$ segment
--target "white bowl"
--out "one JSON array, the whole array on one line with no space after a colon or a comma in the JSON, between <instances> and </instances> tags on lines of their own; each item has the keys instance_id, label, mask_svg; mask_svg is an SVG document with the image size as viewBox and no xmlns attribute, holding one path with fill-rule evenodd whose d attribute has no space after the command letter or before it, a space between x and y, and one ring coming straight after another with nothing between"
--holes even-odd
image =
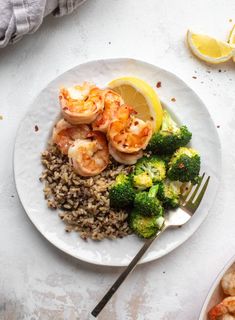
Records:
<instances>
[{"instance_id":1,"label":"white bowl","mask_svg":"<svg viewBox=\"0 0 235 320\"><path fill-rule=\"evenodd\" d=\"M17 190L22 203L29 217L37 228L52 244L74 257L90 263L113 266L127 266L143 244L143 241L134 235L113 241L106 239L100 242L90 240L84 241L74 232L69 234L64 231L64 223L58 218L57 213L53 213L47 206L43 193L43 185L38 179L43 169L40 158L40 154L46 147L54 123L60 112L58 104L58 89L62 86L70 86L88 80L103 88L111 80L126 75L142 78L150 84L156 91L156 83L160 80L164 84L159 91L161 101L174 116L189 127L193 134L192 145L201 155L201 172L206 172L211 178L207 191L200 206L190 221L180 229L168 230L153 244L141 261L143 263L162 257L186 241L198 228L206 217L214 201L220 183L221 161L221 149L217 131L207 110L205 105L186 83L170 72L145 62L133 59L123 58L90 61L77 66L61 75L47 85L32 104L28 113L21 123L16 140L14 158L14 171ZM172 102L172 97L176 97L176 101ZM39 130L35 131L35 124Z\"/></svg>"},{"instance_id":2,"label":"white bowl","mask_svg":"<svg viewBox=\"0 0 235 320\"><path fill-rule=\"evenodd\" d=\"M233 256L233 258L226 264L217 277L215 281L210 289L208 294L201 311L200 315L199 320L208 320L207 316L210 309L214 306L222 301L226 296L223 291L221 285L221 280L224 275L228 272L232 270L235 270L235 256Z\"/></svg>"}]
</instances>

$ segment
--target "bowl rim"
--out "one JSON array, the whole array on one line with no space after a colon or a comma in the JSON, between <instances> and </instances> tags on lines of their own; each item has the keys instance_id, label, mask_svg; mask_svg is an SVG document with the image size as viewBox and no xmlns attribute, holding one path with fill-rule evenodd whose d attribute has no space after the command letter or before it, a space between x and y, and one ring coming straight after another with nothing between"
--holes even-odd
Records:
<instances>
[{"instance_id":1,"label":"bowl rim","mask_svg":"<svg viewBox=\"0 0 235 320\"><path fill-rule=\"evenodd\" d=\"M201 309L199 318L197 319L200 320L204 320L204 318L206 315L207 308L212 296L215 291L215 289L218 285L225 274L235 262L235 255L233 255L227 262L223 267L213 282L213 283L210 287L205 300Z\"/></svg>"}]
</instances>

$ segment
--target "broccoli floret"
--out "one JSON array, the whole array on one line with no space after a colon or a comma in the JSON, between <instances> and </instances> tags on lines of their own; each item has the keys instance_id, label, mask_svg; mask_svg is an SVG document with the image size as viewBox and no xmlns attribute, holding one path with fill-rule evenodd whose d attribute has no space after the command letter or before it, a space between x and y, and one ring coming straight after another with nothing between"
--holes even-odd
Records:
<instances>
[{"instance_id":1,"label":"broccoli floret","mask_svg":"<svg viewBox=\"0 0 235 320\"><path fill-rule=\"evenodd\" d=\"M137 175L133 175L132 181L133 181L134 186L135 186L139 189L143 190L151 187L153 183L152 184L152 179L147 172L143 172Z\"/></svg>"},{"instance_id":2,"label":"broccoli floret","mask_svg":"<svg viewBox=\"0 0 235 320\"><path fill-rule=\"evenodd\" d=\"M133 187L132 186L129 176L121 173L116 178L116 180L109 190L109 194L110 204L112 207L119 208L124 208L128 207L132 205L135 197L135 192Z\"/></svg>"},{"instance_id":3,"label":"broccoli floret","mask_svg":"<svg viewBox=\"0 0 235 320\"><path fill-rule=\"evenodd\" d=\"M133 182L134 186L140 189L146 189L152 186L153 183L160 181L164 179L166 175L166 165L165 161L160 158L156 156L152 156L150 157L144 157L137 161L136 165L135 166L133 178Z\"/></svg>"},{"instance_id":4,"label":"broccoli floret","mask_svg":"<svg viewBox=\"0 0 235 320\"><path fill-rule=\"evenodd\" d=\"M162 226L164 222L164 219L161 215L160 217L156 216L144 216L137 211L138 210L134 210L130 213L129 220L129 225L132 230L138 235L143 238L149 238L153 237Z\"/></svg>"},{"instance_id":5,"label":"broccoli floret","mask_svg":"<svg viewBox=\"0 0 235 320\"><path fill-rule=\"evenodd\" d=\"M171 181L167 179L162 182L159 183L158 193L157 195L162 202L164 207L167 208L176 208L179 206L180 202L181 187L182 183L178 181Z\"/></svg>"},{"instance_id":6,"label":"broccoli floret","mask_svg":"<svg viewBox=\"0 0 235 320\"><path fill-rule=\"evenodd\" d=\"M181 147L174 153L169 163L169 168L167 174L168 178L175 181L177 180L183 182L187 182L191 181L193 183L197 183L198 179L199 179L200 163L200 157L199 153L195 150L191 148Z\"/></svg>"},{"instance_id":7,"label":"broccoli floret","mask_svg":"<svg viewBox=\"0 0 235 320\"><path fill-rule=\"evenodd\" d=\"M179 127L171 117L168 112L164 109L163 116L163 120L161 130L153 134L153 135L148 145L147 149L155 153L171 154L180 147L185 146L191 140L192 134L185 125Z\"/></svg>"},{"instance_id":8,"label":"broccoli floret","mask_svg":"<svg viewBox=\"0 0 235 320\"><path fill-rule=\"evenodd\" d=\"M140 214L150 216L154 215L157 216L162 216L163 214L163 208L160 202L156 197L156 195L158 191L158 185L154 185L156 186L151 187L149 191L149 192L144 191L136 194L134 202L134 207Z\"/></svg>"}]
</instances>

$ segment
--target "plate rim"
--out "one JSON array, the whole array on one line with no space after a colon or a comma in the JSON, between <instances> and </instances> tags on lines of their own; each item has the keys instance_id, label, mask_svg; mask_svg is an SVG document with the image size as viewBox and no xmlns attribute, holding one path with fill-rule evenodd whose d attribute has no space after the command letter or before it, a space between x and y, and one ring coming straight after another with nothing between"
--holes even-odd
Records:
<instances>
[{"instance_id":1,"label":"plate rim","mask_svg":"<svg viewBox=\"0 0 235 320\"><path fill-rule=\"evenodd\" d=\"M154 257L150 257L140 260L139 264L143 264L159 259L164 256L168 254L176 249L186 242L195 233L205 220L210 212L213 205L213 202L216 198L220 188L220 183L222 176L222 160L221 143L219 135L217 131L213 120L209 111L204 102L198 94L183 80L177 75L167 69L146 61L137 58L121 57L111 57L113 58L93 59L86 60L72 67L58 75L46 84L36 95L29 104L27 108L26 112L20 121L17 129L14 141L13 160L13 172L15 184L19 200L26 214L31 222L44 238L54 246L61 251L67 254L72 257L84 262L99 266L116 267L124 267L128 265L128 264L124 262L114 263L107 261L103 262L97 261L84 257L82 257L76 254L72 254L55 241L53 239L49 234L45 234L37 224L36 224L27 211L22 199L20 195L20 189L18 185L15 171L16 163L16 147L18 139L18 134L31 109L31 106L35 103L37 99L47 87L51 85L56 79L71 71L79 66L94 63L121 61L132 61L155 68L159 69L161 71L169 73L172 77L188 88L193 95L197 98L204 107L208 115L209 119L213 125L214 132L217 141L219 158L217 160L220 174L217 177L218 185L213 198L209 207L201 222L194 231L179 243L172 245L172 247L164 250L164 253L159 253Z\"/></svg>"}]
</instances>

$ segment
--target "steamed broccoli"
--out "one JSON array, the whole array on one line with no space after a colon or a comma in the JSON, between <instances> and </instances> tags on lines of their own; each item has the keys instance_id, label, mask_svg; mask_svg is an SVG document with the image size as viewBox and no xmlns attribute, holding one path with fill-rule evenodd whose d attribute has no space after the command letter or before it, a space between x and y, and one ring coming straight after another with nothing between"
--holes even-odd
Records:
<instances>
[{"instance_id":1,"label":"steamed broccoli","mask_svg":"<svg viewBox=\"0 0 235 320\"><path fill-rule=\"evenodd\" d=\"M142 173L135 175L133 175L132 179L133 181L134 187L135 185L138 189L142 189L143 190L151 187L153 183L152 184L152 179L147 172L142 172Z\"/></svg>"},{"instance_id":2,"label":"steamed broccoli","mask_svg":"<svg viewBox=\"0 0 235 320\"><path fill-rule=\"evenodd\" d=\"M191 140L192 134L185 125L180 127L174 121L166 110L164 110L163 115L163 120L161 130L153 134L153 135L148 145L147 149L155 153L171 154L177 149L186 145Z\"/></svg>"},{"instance_id":3,"label":"steamed broccoli","mask_svg":"<svg viewBox=\"0 0 235 320\"><path fill-rule=\"evenodd\" d=\"M196 183L197 182L199 178L200 164L200 157L199 153L195 150L191 148L181 147L174 153L169 163L169 168L167 174L168 178L171 180L177 180L182 182L186 182L191 181L192 183Z\"/></svg>"},{"instance_id":4,"label":"steamed broccoli","mask_svg":"<svg viewBox=\"0 0 235 320\"><path fill-rule=\"evenodd\" d=\"M149 157L144 157L137 161L136 165L135 166L133 178L133 182L134 186L140 189L146 189L152 186L153 183L156 182L160 181L164 179L166 175L166 166L165 161L160 158L156 156L153 156Z\"/></svg>"},{"instance_id":5,"label":"steamed broccoli","mask_svg":"<svg viewBox=\"0 0 235 320\"><path fill-rule=\"evenodd\" d=\"M135 197L135 192L132 186L130 179L130 177L126 175L121 173L116 178L116 180L109 190L109 194L110 204L112 207L119 208L124 208L128 207L132 205Z\"/></svg>"},{"instance_id":6,"label":"steamed broccoli","mask_svg":"<svg viewBox=\"0 0 235 320\"><path fill-rule=\"evenodd\" d=\"M133 210L130 215L129 218L129 225L132 230L138 235L143 238L149 238L153 237L162 226L164 222L164 218L161 216L144 216L137 211L138 210Z\"/></svg>"},{"instance_id":7,"label":"steamed broccoli","mask_svg":"<svg viewBox=\"0 0 235 320\"><path fill-rule=\"evenodd\" d=\"M154 216L152 215L158 216L162 216L163 212L163 208L160 202L156 197L156 195L158 191L158 185L154 185L156 186L151 187L149 191L150 192L145 192L145 191L137 193L135 197L134 203L134 207L140 214L150 216Z\"/></svg>"},{"instance_id":8,"label":"steamed broccoli","mask_svg":"<svg viewBox=\"0 0 235 320\"><path fill-rule=\"evenodd\" d=\"M157 194L159 198L162 202L164 207L167 208L175 208L179 206L180 202L181 187L182 183L178 181L171 181L167 179L162 182L159 183L158 194Z\"/></svg>"}]
</instances>

